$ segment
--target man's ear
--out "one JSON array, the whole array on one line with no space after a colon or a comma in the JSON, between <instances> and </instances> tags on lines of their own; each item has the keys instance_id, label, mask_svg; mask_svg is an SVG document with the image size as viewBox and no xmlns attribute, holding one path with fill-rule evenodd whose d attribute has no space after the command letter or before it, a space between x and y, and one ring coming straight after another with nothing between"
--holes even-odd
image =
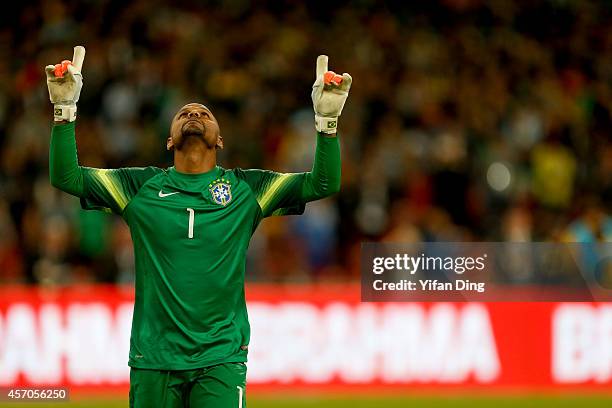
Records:
<instances>
[{"instance_id":1,"label":"man's ear","mask_svg":"<svg viewBox=\"0 0 612 408\"><path fill-rule=\"evenodd\" d=\"M167 139L167 149L168 151L173 150L174 147L173 143L172 138L170 135Z\"/></svg>"},{"instance_id":2,"label":"man's ear","mask_svg":"<svg viewBox=\"0 0 612 408\"><path fill-rule=\"evenodd\" d=\"M223 139L221 135L218 135L216 144L216 148L218 149L222 149L224 148Z\"/></svg>"}]
</instances>

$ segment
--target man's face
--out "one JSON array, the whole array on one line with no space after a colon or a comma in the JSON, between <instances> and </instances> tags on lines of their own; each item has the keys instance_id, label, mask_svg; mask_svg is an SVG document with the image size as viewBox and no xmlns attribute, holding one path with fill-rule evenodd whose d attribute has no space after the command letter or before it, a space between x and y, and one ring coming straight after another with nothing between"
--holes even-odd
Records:
<instances>
[{"instance_id":1,"label":"man's face","mask_svg":"<svg viewBox=\"0 0 612 408\"><path fill-rule=\"evenodd\" d=\"M176 114L173 119L170 130L170 136L167 141L167 147L169 151L173 148L180 150L185 146L185 142L190 138L195 138L205 143L206 147L210 149L217 148L223 148L223 144L217 120L209 109L203 105L198 103L189 103L181 108Z\"/></svg>"}]
</instances>

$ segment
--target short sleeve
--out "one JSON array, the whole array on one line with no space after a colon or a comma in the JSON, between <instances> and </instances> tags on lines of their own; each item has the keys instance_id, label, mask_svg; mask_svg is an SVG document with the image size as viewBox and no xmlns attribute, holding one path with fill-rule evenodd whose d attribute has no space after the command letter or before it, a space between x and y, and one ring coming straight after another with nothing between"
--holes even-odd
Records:
<instances>
[{"instance_id":1,"label":"short sleeve","mask_svg":"<svg viewBox=\"0 0 612 408\"><path fill-rule=\"evenodd\" d=\"M81 205L83 209L109 211L121 215L130 201L146 181L163 170L155 167L108 169L102 169L86 167L82 167L84 182L84 194L81 198Z\"/></svg>"},{"instance_id":2,"label":"short sleeve","mask_svg":"<svg viewBox=\"0 0 612 408\"><path fill-rule=\"evenodd\" d=\"M234 170L237 177L247 182L253 192L262 212L264 218L273 215L298 215L303 213L305 208L305 202L302 198L302 187L307 173L280 173L266 170L252 169L245 170L239 169Z\"/></svg>"}]
</instances>

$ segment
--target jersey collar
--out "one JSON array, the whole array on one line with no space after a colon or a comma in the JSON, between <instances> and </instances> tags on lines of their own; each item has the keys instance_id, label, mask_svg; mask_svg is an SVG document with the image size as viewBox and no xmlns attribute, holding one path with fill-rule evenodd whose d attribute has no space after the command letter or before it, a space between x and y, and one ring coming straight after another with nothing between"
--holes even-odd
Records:
<instances>
[{"instance_id":1,"label":"jersey collar","mask_svg":"<svg viewBox=\"0 0 612 408\"><path fill-rule=\"evenodd\" d=\"M174 188L191 192L199 192L205 190L212 181L218 178L222 172L222 168L216 166L208 172L202 173L182 173L177 171L174 166L173 166L168 169L168 175L170 183Z\"/></svg>"}]
</instances>

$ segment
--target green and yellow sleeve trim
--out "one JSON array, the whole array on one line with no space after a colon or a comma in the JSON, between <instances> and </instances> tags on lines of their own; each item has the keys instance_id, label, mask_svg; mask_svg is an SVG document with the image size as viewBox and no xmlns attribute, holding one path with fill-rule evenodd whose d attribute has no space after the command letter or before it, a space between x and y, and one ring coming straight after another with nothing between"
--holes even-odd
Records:
<instances>
[{"instance_id":1,"label":"green and yellow sleeve trim","mask_svg":"<svg viewBox=\"0 0 612 408\"><path fill-rule=\"evenodd\" d=\"M129 198L123 189L121 183L116 181L113 174L117 170L105 169L91 169L91 174L96 180L100 182L105 189L114 201L119 209L123 211L129 202Z\"/></svg>"},{"instance_id":2,"label":"green and yellow sleeve trim","mask_svg":"<svg viewBox=\"0 0 612 408\"><path fill-rule=\"evenodd\" d=\"M267 188L263 189L261 194L257 198L258 203L261 209L264 214L268 214L268 210L275 207L275 200L285 188L286 188L294 181L296 177L300 177L300 174L282 173L273 180Z\"/></svg>"}]
</instances>

